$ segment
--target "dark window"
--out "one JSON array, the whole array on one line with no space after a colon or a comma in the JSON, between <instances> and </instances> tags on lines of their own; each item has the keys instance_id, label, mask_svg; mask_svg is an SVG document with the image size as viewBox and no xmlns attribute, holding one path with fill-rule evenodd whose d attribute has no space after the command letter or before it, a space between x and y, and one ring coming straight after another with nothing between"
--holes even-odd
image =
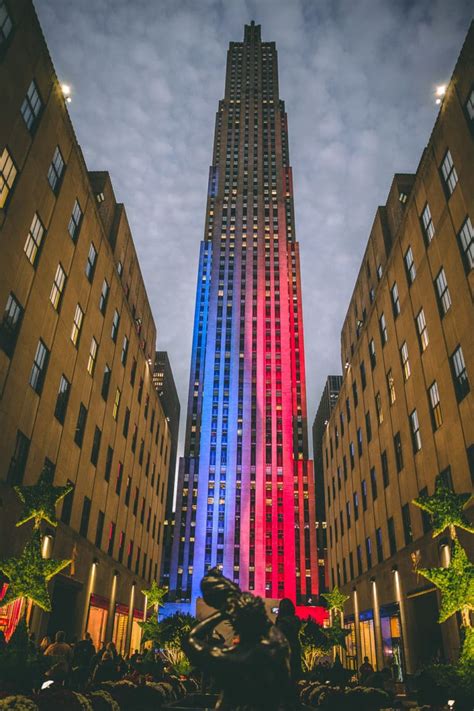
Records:
<instances>
[{"instance_id":1,"label":"dark window","mask_svg":"<svg viewBox=\"0 0 474 711\"><path fill-rule=\"evenodd\" d=\"M109 292L109 285L106 279L104 279L102 287L101 292L99 303L99 309L104 316L105 314L108 300Z\"/></svg>"},{"instance_id":2,"label":"dark window","mask_svg":"<svg viewBox=\"0 0 474 711\"><path fill-rule=\"evenodd\" d=\"M105 516L103 511L99 511L98 514L95 541L95 545L99 548L101 547L103 532Z\"/></svg>"},{"instance_id":3,"label":"dark window","mask_svg":"<svg viewBox=\"0 0 474 711\"><path fill-rule=\"evenodd\" d=\"M351 527L351 518L350 501L346 502L346 511L347 527L348 531Z\"/></svg>"},{"instance_id":4,"label":"dark window","mask_svg":"<svg viewBox=\"0 0 474 711\"><path fill-rule=\"evenodd\" d=\"M85 271L87 279L92 283L93 278L95 270L96 263L97 257L97 252L95 247L92 242L90 245L88 256L87 258Z\"/></svg>"},{"instance_id":5,"label":"dark window","mask_svg":"<svg viewBox=\"0 0 474 711\"><path fill-rule=\"evenodd\" d=\"M350 462L351 464L351 470L354 469L355 463L355 450L353 442L350 442L349 447Z\"/></svg>"},{"instance_id":6,"label":"dark window","mask_svg":"<svg viewBox=\"0 0 474 711\"><path fill-rule=\"evenodd\" d=\"M5 3L3 0L0 0L0 48L3 48L6 44L7 40L11 33L13 28L12 20Z\"/></svg>"},{"instance_id":7,"label":"dark window","mask_svg":"<svg viewBox=\"0 0 474 711\"><path fill-rule=\"evenodd\" d=\"M36 84L33 79L30 84L20 110L28 130L33 133L37 125L42 109L42 101ZM0 3L0 23L3 12L2 3ZM1 29L0 31L0 38L1 36Z\"/></svg>"},{"instance_id":8,"label":"dark window","mask_svg":"<svg viewBox=\"0 0 474 711\"><path fill-rule=\"evenodd\" d=\"M421 225L424 238L426 246L431 242L434 236L435 232L434 225L432 219L430 208L428 203L426 203L421 216Z\"/></svg>"},{"instance_id":9,"label":"dark window","mask_svg":"<svg viewBox=\"0 0 474 711\"><path fill-rule=\"evenodd\" d=\"M376 365L376 355L375 344L373 339L371 339L369 343L369 357L370 355L371 368L374 369Z\"/></svg>"},{"instance_id":10,"label":"dark window","mask_svg":"<svg viewBox=\"0 0 474 711\"><path fill-rule=\"evenodd\" d=\"M76 198L73 208L68 226L68 231L71 238L74 242L76 242L81 228L83 213L79 202Z\"/></svg>"},{"instance_id":11,"label":"dark window","mask_svg":"<svg viewBox=\"0 0 474 711\"><path fill-rule=\"evenodd\" d=\"M131 569L133 554L134 542L130 541L128 549L127 560L127 566L130 570Z\"/></svg>"},{"instance_id":12,"label":"dark window","mask_svg":"<svg viewBox=\"0 0 474 711\"><path fill-rule=\"evenodd\" d=\"M87 417L88 412L86 407L81 403L80 405L76 427L74 439L75 443L80 447L82 447L82 445L85 429Z\"/></svg>"},{"instance_id":13,"label":"dark window","mask_svg":"<svg viewBox=\"0 0 474 711\"><path fill-rule=\"evenodd\" d=\"M102 431L96 426L94 432L93 443L91 453L91 463L96 467L99 455L101 440Z\"/></svg>"},{"instance_id":14,"label":"dark window","mask_svg":"<svg viewBox=\"0 0 474 711\"><path fill-rule=\"evenodd\" d=\"M367 511L367 484L365 478L361 483L362 502L363 506L363 511Z\"/></svg>"},{"instance_id":15,"label":"dark window","mask_svg":"<svg viewBox=\"0 0 474 711\"><path fill-rule=\"evenodd\" d=\"M121 531L119 539L118 560L121 564L123 562L123 558L125 545L125 532Z\"/></svg>"},{"instance_id":16,"label":"dark window","mask_svg":"<svg viewBox=\"0 0 474 711\"><path fill-rule=\"evenodd\" d=\"M137 367L137 363L136 359L133 359L130 376L130 382L133 388L135 382L136 372Z\"/></svg>"},{"instance_id":17,"label":"dark window","mask_svg":"<svg viewBox=\"0 0 474 711\"><path fill-rule=\"evenodd\" d=\"M143 388L144 382L143 378L140 378L138 393L138 403L141 403L142 399L143 392Z\"/></svg>"},{"instance_id":18,"label":"dark window","mask_svg":"<svg viewBox=\"0 0 474 711\"><path fill-rule=\"evenodd\" d=\"M454 165L451 154L449 148L445 155L441 165L441 174L446 194L448 198L453 192L455 188L458 181L458 177Z\"/></svg>"},{"instance_id":19,"label":"dark window","mask_svg":"<svg viewBox=\"0 0 474 711\"><path fill-rule=\"evenodd\" d=\"M387 343L388 339L388 334L385 316L384 317L384 313L382 313L379 319L379 326L382 345L383 346Z\"/></svg>"},{"instance_id":20,"label":"dark window","mask_svg":"<svg viewBox=\"0 0 474 711\"><path fill-rule=\"evenodd\" d=\"M412 531L411 526L411 522L409 509L409 505L405 504L402 508L402 516L404 533L405 545L408 545L413 539Z\"/></svg>"},{"instance_id":21,"label":"dark window","mask_svg":"<svg viewBox=\"0 0 474 711\"><path fill-rule=\"evenodd\" d=\"M91 499L85 496L83 502L82 512L79 531L81 536L87 537L89 522L91 507Z\"/></svg>"},{"instance_id":22,"label":"dark window","mask_svg":"<svg viewBox=\"0 0 474 711\"><path fill-rule=\"evenodd\" d=\"M470 392L470 386L465 362L461 346L458 346L450 358L452 376L457 400L459 402Z\"/></svg>"},{"instance_id":23,"label":"dark window","mask_svg":"<svg viewBox=\"0 0 474 711\"><path fill-rule=\"evenodd\" d=\"M360 371L362 388L364 391L366 387L366 374L364 361L362 361L360 365Z\"/></svg>"},{"instance_id":24,"label":"dark window","mask_svg":"<svg viewBox=\"0 0 474 711\"><path fill-rule=\"evenodd\" d=\"M117 472L116 487L116 494L120 496L123 477L123 463L119 461L118 466Z\"/></svg>"},{"instance_id":25,"label":"dark window","mask_svg":"<svg viewBox=\"0 0 474 711\"><path fill-rule=\"evenodd\" d=\"M450 465L443 470L437 475L436 479L436 483L441 482L444 486L452 491L454 491Z\"/></svg>"},{"instance_id":26,"label":"dark window","mask_svg":"<svg viewBox=\"0 0 474 711\"><path fill-rule=\"evenodd\" d=\"M363 570L362 559L362 550L360 545L357 545L356 553L357 555L358 575L362 575Z\"/></svg>"},{"instance_id":27,"label":"dark window","mask_svg":"<svg viewBox=\"0 0 474 711\"><path fill-rule=\"evenodd\" d=\"M371 539L370 537L366 537L366 547L367 565L369 570L372 566L372 548Z\"/></svg>"},{"instance_id":28,"label":"dark window","mask_svg":"<svg viewBox=\"0 0 474 711\"><path fill-rule=\"evenodd\" d=\"M401 472L404 466L403 453L402 448L401 437L398 431L393 438L395 455L397 470L397 472Z\"/></svg>"},{"instance_id":29,"label":"dark window","mask_svg":"<svg viewBox=\"0 0 474 711\"><path fill-rule=\"evenodd\" d=\"M49 168L47 177L49 182L50 186L55 194L57 194L59 190L64 172L65 165L59 146L57 146L54 153L52 162Z\"/></svg>"},{"instance_id":30,"label":"dark window","mask_svg":"<svg viewBox=\"0 0 474 711\"><path fill-rule=\"evenodd\" d=\"M383 483L385 489L389 484L389 476L388 459L386 450L384 450L381 454L381 464Z\"/></svg>"},{"instance_id":31,"label":"dark window","mask_svg":"<svg viewBox=\"0 0 474 711\"><path fill-rule=\"evenodd\" d=\"M367 441L370 442L372 438L372 434L371 423L370 412L366 412L365 416L365 420L366 430Z\"/></svg>"},{"instance_id":32,"label":"dark window","mask_svg":"<svg viewBox=\"0 0 474 711\"><path fill-rule=\"evenodd\" d=\"M102 385L101 392L102 398L106 401L108 397L110 385L111 377L111 368L106 364L104 368L103 380Z\"/></svg>"},{"instance_id":33,"label":"dark window","mask_svg":"<svg viewBox=\"0 0 474 711\"><path fill-rule=\"evenodd\" d=\"M474 229L469 217L467 217L461 228L461 229L457 236L461 255L466 273L469 273L474 267Z\"/></svg>"},{"instance_id":34,"label":"dark window","mask_svg":"<svg viewBox=\"0 0 474 711\"><path fill-rule=\"evenodd\" d=\"M445 276L444 268L441 268L435 280L435 284L438 306L441 317L442 317L447 313L451 306L451 298L447 283L446 274Z\"/></svg>"},{"instance_id":35,"label":"dark window","mask_svg":"<svg viewBox=\"0 0 474 711\"><path fill-rule=\"evenodd\" d=\"M41 394L49 358L49 352L42 340L40 339L38 343L29 380L29 383L36 393Z\"/></svg>"},{"instance_id":36,"label":"dark window","mask_svg":"<svg viewBox=\"0 0 474 711\"><path fill-rule=\"evenodd\" d=\"M104 478L106 482L109 482L112 465L114 451L112 447L108 446L106 458L106 461L104 473Z\"/></svg>"},{"instance_id":37,"label":"dark window","mask_svg":"<svg viewBox=\"0 0 474 711\"><path fill-rule=\"evenodd\" d=\"M139 498L139 489L137 486L135 489L135 494L133 508L133 515L135 516L137 515Z\"/></svg>"},{"instance_id":38,"label":"dark window","mask_svg":"<svg viewBox=\"0 0 474 711\"><path fill-rule=\"evenodd\" d=\"M10 461L7 478L8 483L13 486L22 484L27 461L30 443L30 439L19 430L17 430L15 448Z\"/></svg>"},{"instance_id":39,"label":"dark window","mask_svg":"<svg viewBox=\"0 0 474 711\"><path fill-rule=\"evenodd\" d=\"M377 490L377 485L376 470L373 466L370 470L371 489L372 493L372 499L375 501L377 498L378 493Z\"/></svg>"},{"instance_id":40,"label":"dark window","mask_svg":"<svg viewBox=\"0 0 474 711\"><path fill-rule=\"evenodd\" d=\"M127 361L129 342L128 337L124 336L121 355L121 362L123 366L125 366Z\"/></svg>"},{"instance_id":41,"label":"dark window","mask_svg":"<svg viewBox=\"0 0 474 711\"><path fill-rule=\"evenodd\" d=\"M126 438L128 436L130 417L130 410L127 406L125 413L123 425L123 436Z\"/></svg>"},{"instance_id":42,"label":"dark window","mask_svg":"<svg viewBox=\"0 0 474 711\"><path fill-rule=\"evenodd\" d=\"M69 525L71 517L72 512L72 508L74 496L74 489L67 494L63 500L63 504L61 514L61 520L64 524ZM68 479L68 485L71 485L73 483Z\"/></svg>"},{"instance_id":43,"label":"dark window","mask_svg":"<svg viewBox=\"0 0 474 711\"><path fill-rule=\"evenodd\" d=\"M12 292L8 297L2 321L0 325L0 347L10 358L13 355L22 320L24 309Z\"/></svg>"},{"instance_id":44,"label":"dark window","mask_svg":"<svg viewBox=\"0 0 474 711\"><path fill-rule=\"evenodd\" d=\"M390 556L394 555L397 551L396 540L395 532L394 521L392 517L390 517L387 522L388 526L388 532L390 551Z\"/></svg>"},{"instance_id":45,"label":"dark window","mask_svg":"<svg viewBox=\"0 0 474 711\"><path fill-rule=\"evenodd\" d=\"M131 476L127 476L127 481L125 493L125 497L124 502L127 507L129 506L131 490Z\"/></svg>"},{"instance_id":46,"label":"dark window","mask_svg":"<svg viewBox=\"0 0 474 711\"><path fill-rule=\"evenodd\" d=\"M113 555L113 551L115 535L116 526L115 523L111 522L109 527L108 546L107 553L111 556Z\"/></svg>"},{"instance_id":47,"label":"dark window","mask_svg":"<svg viewBox=\"0 0 474 711\"><path fill-rule=\"evenodd\" d=\"M355 380L354 381L352 384L353 397L354 403L354 407L357 407L358 403L358 397L357 384Z\"/></svg>"},{"instance_id":48,"label":"dark window","mask_svg":"<svg viewBox=\"0 0 474 711\"><path fill-rule=\"evenodd\" d=\"M392 308L395 320L400 313L400 305L398 289L396 281L391 288Z\"/></svg>"},{"instance_id":49,"label":"dark window","mask_svg":"<svg viewBox=\"0 0 474 711\"><path fill-rule=\"evenodd\" d=\"M354 492L353 496L353 500L354 518L357 521L359 517L359 506L358 493Z\"/></svg>"}]
</instances>

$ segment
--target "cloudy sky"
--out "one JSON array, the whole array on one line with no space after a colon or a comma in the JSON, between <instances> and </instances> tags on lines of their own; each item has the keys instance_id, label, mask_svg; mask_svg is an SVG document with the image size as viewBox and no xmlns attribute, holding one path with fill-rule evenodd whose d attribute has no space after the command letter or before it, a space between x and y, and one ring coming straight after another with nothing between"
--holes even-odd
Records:
<instances>
[{"instance_id":1,"label":"cloudy sky","mask_svg":"<svg viewBox=\"0 0 474 711\"><path fill-rule=\"evenodd\" d=\"M340 372L339 338L341 328L377 205L385 203L393 172L414 172L436 116L433 94L435 85L449 80L472 16L471 0L214 0L34 0L59 78L73 87L70 113L89 169L110 171L118 200L125 203L158 330L158 347L169 351L184 413L186 404L199 243L203 235L206 192L217 100L223 97L226 53L229 41L242 41L244 24L252 19L261 24L263 41L276 41L279 54L280 91L289 115L290 157L293 165L297 236L301 245L308 390L308 416L311 424L327 374Z\"/></svg>"}]
</instances>

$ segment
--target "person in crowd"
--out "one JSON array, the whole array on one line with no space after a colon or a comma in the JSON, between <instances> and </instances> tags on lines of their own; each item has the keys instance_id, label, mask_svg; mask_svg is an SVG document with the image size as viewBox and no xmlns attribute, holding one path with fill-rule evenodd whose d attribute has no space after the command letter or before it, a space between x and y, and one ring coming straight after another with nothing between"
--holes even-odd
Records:
<instances>
[{"instance_id":1,"label":"person in crowd","mask_svg":"<svg viewBox=\"0 0 474 711\"><path fill-rule=\"evenodd\" d=\"M118 656L118 653L114 642L109 642L106 647L107 650L111 655L114 661L116 661Z\"/></svg>"},{"instance_id":2,"label":"person in crowd","mask_svg":"<svg viewBox=\"0 0 474 711\"><path fill-rule=\"evenodd\" d=\"M359 669L360 683L364 684L369 677L374 674L374 669L372 665L371 665L367 656L365 656L362 664Z\"/></svg>"},{"instance_id":3,"label":"person in crowd","mask_svg":"<svg viewBox=\"0 0 474 711\"><path fill-rule=\"evenodd\" d=\"M48 636L44 636L41 641L39 647L40 653L44 654L46 650L51 644L51 638Z\"/></svg>"},{"instance_id":4,"label":"person in crowd","mask_svg":"<svg viewBox=\"0 0 474 711\"><path fill-rule=\"evenodd\" d=\"M77 642L74 648L73 665L74 676L76 683L80 686L84 686L87 682L90 672L92 659L95 655L95 649L90 634L86 633L85 638Z\"/></svg>"},{"instance_id":5,"label":"person in crowd","mask_svg":"<svg viewBox=\"0 0 474 711\"><path fill-rule=\"evenodd\" d=\"M278 613L275 624L281 632L285 635L290 647L290 662L292 681L295 682L300 678L302 673L301 664L301 646L299 638L299 633L301 626L301 622L295 613L295 606L289 598L285 598L280 601Z\"/></svg>"},{"instance_id":6,"label":"person in crowd","mask_svg":"<svg viewBox=\"0 0 474 711\"><path fill-rule=\"evenodd\" d=\"M92 676L92 683L97 684L107 681L115 681L119 679L120 675L118 671L117 666L110 652L106 650L103 654L101 660L97 665Z\"/></svg>"},{"instance_id":7,"label":"person in crowd","mask_svg":"<svg viewBox=\"0 0 474 711\"><path fill-rule=\"evenodd\" d=\"M59 682L63 682L67 681L70 675L73 656L73 651L71 647L65 640L66 636L64 631L58 631L55 636L55 642L47 647L44 653L45 656L53 658L53 664L48 673L49 678Z\"/></svg>"}]
</instances>

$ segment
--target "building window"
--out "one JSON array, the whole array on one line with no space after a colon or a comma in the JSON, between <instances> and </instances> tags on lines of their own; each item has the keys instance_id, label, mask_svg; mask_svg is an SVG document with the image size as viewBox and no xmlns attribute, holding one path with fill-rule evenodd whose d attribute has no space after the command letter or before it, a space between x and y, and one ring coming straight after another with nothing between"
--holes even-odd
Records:
<instances>
[{"instance_id":1,"label":"building window","mask_svg":"<svg viewBox=\"0 0 474 711\"><path fill-rule=\"evenodd\" d=\"M442 318L446 314L452 304L450 294L448 287L445 273L442 267L435 280L436 290L439 310Z\"/></svg>"},{"instance_id":2,"label":"building window","mask_svg":"<svg viewBox=\"0 0 474 711\"><path fill-rule=\"evenodd\" d=\"M414 454L421 450L422 445L421 443L421 439L419 421L416 408L409 416L410 420L410 424L412 439L413 448Z\"/></svg>"},{"instance_id":3,"label":"building window","mask_svg":"<svg viewBox=\"0 0 474 711\"><path fill-rule=\"evenodd\" d=\"M363 570L362 559L362 552L361 545L357 545L356 552L357 557L358 573L359 576L362 575Z\"/></svg>"},{"instance_id":4,"label":"building window","mask_svg":"<svg viewBox=\"0 0 474 711\"><path fill-rule=\"evenodd\" d=\"M8 483L12 486L19 485L22 483L26 466L29 451L30 439L19 430L17 430L15 448L10 461L7 477Z\"/></svg>"},{"instance_id":5,"label":"building window","mask_svg":"<svg viewBox=\"0 0 474 711\"><path fill-rule=\"evenodd\" d=\"M469 392L470 388L466 366L461 346L458 346L450 358L453 381L457 399L459 403Z\"/></svg>"},{"instance_id":6,"label":"building window","mask_svg":"<svg viewBox=\"0 0 474 711\"><path fill-rule=\"evenodd\" d=\"M124 336L122 349L121 356L121 362L123 366L125 366L127 361L128 350L129 346L129 342L128 337Z\"/></svg>"},{"instance_id":7,"label":"building window","mask_svg":"<svg viewBox=\"0 0 474 711\"><path fill-rule=\"evenodd\" d=\"M117 420L119 409L120 404L121 392L119 388L117 388L114 400L113 411L113 416L114 420Z\"/></svg>"},{"instance_id":8,"label":"building window","mask_svg":"<svg viewBox=\"0 0 474 711\"><path fill-rule=\"evenodd\" d=\"M38 343L29 380L29 383L35 392L39 394L41 393L48 363L49 352L42 340L40 339Z\"/></svg>"},{"instance_id":9,"label":"building window","mask_svg":"<svg viewBox=\"0 0 474 711\"><path fill-rule=\"evenodd\" d=\"M80 524L80 528L79 532L82 537L87 537L91 506L91 499L88 497L84 497L82 512Z\"/></svg>"},{"instance_id":10,"label":"building window","mask_svg":"<svg viewBox=\"0 0 474 711\"><path fill-rule=\"evenodd\" d=\"M367 382L366 379L366 373L364 361L363 360L360 364L360 370L361 380L362 390L365 390Z\"/></svg>"},{"instance_id":11,"label":"building window","mask_svg":"<svg viewBox=\"0 0 474 711\"><path fill-rule=\"evenodd\" d=\"M353 442L350 442L349 447L350 462L351 464L351 470L354 469L355 463L355 450Z\"/></svg>"},{"instance_id":12,"label":"building window","mask_svg":"<svg viewBox=\"0 0 474 711\"><path fill-rule=\"evenodd\" d=\"M347 502L346 503L346 511L347 527L348 531L351 527L351 516L350 505L350 501L349 501Z\"/></svg>"},{"instance_id":13,"label":"building window","mask_svg":"<svg viewBox=\"0 0 474 711\"><path fill-rule=\"evenodd\" d=\"M380 527L376 529L376 540L377 558L377 562L382 564L383 560L383 548L382 531Z\"/></svg>"},{"instance_id":14,"label":"building window","mask_svg":"<svg viewBox=\"0 0 474 711\"><path fill-rule=\"evenodd\" d=\"M400 313L400 305L398 287L396 281L391 288L391 295L393 313L395 320Z\"/></svg>"},{"instance_id":15,"label":"building window","mask_svg":"<svg viewBox=\"0 0 474 711\"><path fill-rule=\"evenodd\" d=\"M71 339L76 348L78 348L81 330L83 322L84 313L81 308L79 304L77 304L74 317L72 330L71 335Z\"/></svg>"},{"instance_id":16,"label":"building window","mask_svg":"<svg viewBox=\"0 0 474 711\"><path fill-rule=\"evenodd\" d=\"M37 121L40 115L42 107L42 103L37 86L34 80L32 80L28 89L20 110L28 130L32 133L37 125Z\"/></svg>"},{"instance_id":17,"label":"building window","mask_svg":"<svg viewBox=\"0 0 474 711\"><path fill-rule=\"evenodd\" d=\"M402 515L403 527L404 533L405 545L408 545L413 539L410 514L408 504L405 504L402 508Z\"/></svg>"},{"instance_id":18,"label":"building window","mask_svg":"<svg viewBox=\"0 0 474 711\"><path fill-rule=\"evenodd\" d=\"M103 531L105 519L105 515L103 511L99 510L97 522L95 541L96 547L100 548L102 543Z\"/></svg>"},{"instance_id":19,"label":"building window","mask_svg":"<svg viewBox=\"0 0 474 711\"><path fill-rule=\"evenodd\" d=\"M394 521L392 517L390 517L387 522L388 528L388 532L390 552L391 556L395 555L397 551L396 540L395 532Z\"/></svg>"},{"instance_id":20,"label":"building window","mask_svg":"<svg viewBox=\"0 0 474 711\"><path fill-rule=\"evenodd\" d=\"M371 541L370 537L366 537L366 546L367 566L369 570L372 566L372 550Z\"/></svg>"},{"instance_id":21,"label":"building window","mask_svg":"<svg viewBox=\"0 0 474 711\"><path fill-rule=\"evenodd\" d=\"M104 473L104 478L106 482L109 482L110 478L111 471L113 459L114 449L110 446L108 446L106 458L106 461Z\"/></svg>"},{"instance_id":22,"label":"building window","mask_svg":"<svg viewBox=\"0 0 474 711\"><path fill-rule=\"evenodd\" d=\"M369 443L372 439L372 435L371 422L370 413L369 411L365 413L365 418L366 432L367 440Z\"/></svg>"},{"instance_id":23,"label":"building window","mask_svg":"<svg viewBox=\"0 0 474 711\"><path fill-rule=\"evenodd\" d=\"M127 406L126 409L123 424L123 436L126 438L128 436L130 417L130 410Z\"/></svg>"},{"instance_id":24,"label":"building window","mask_svg":"<svg viewBox=\"0 0 474 711\"><path fill-rule=\"evenodd\" d=\"M66 274L61 264L58 264L50 295L50 300L55 310L59 311L66 280Z\"/></svg>"},{"instance_id":25,"label":"building window","mask_svg":"<svg viewBox=\"0 0 474 711\"><path fill-rule=\"evenodd\" d=\"M102 314L105 315L108 298L109 292L109 285L106 279L104 279L101 292L99 303L99 309Z\"/></svg>"},{"instance_id":26,"label":"building window","mask_svg":"<svg viewBox=\"0 0 474 711\"><path fill-rule=\"evenodd\" d=\"M358 453L359 457L362 456L363 450L363 445L362 432L361 428L357 428L357 435Z\"/></svg>"},{"instance_id":27,"label":"building window","mask_svg":"<svg viewBox=\"0 0 474 711\"><path fill-rule=\"evenodd\" d=\"M111 368L106 364L104 368L103 379L102 383L101 394L102 398L106 401L108 397L109 390L111 377Z\"/></svg>"},{"instance_id":28,"label":"building window","mask_svg":"<svg viewBox=\"0 0 474 711\"><path fill-rule=\"evenodd\" d=\"M114 343L116 343L119 326L120 320L120 316L119 311L115 310L112 324L111 337Z\"/></svg>"},{"instance_id":29,"label":"building window","mask_svg":"<svg viewBox=\"0 0 474 711\"><path fill-rule=\"evenodd\" d=\"M11 358L13 354L21 325L24 309L12 292L8 297L0 327L0 348Z\"/></svg>"},{"instance_id":30,"label":"building window","mask_svg":"<svg viewBox=\"0 0 474 711\"><path fill-rule=\"evenodd\" d=\"M354 401L354 407L357 407L358 403L358 399L357 384L355 379L352 384L353 397Z\"/></svg>"},{"instance_id":31,"label":"building window","mask_svg":"<svg viewBox=\"0 0 474 711\"><path fill-rule=\"evenodd\" d=\"M87 370L92 377L94 374L96 363L97 358L98 344L93 336L91 343L88 359Z\"/></svg>"},{"instance_id":32,"label":"building window","mask_svg":"<svg viewBox=\"0 0 474 711\"><path fill-rule=\"evenodd\" d=\"M375 368L376 364L376 355L375 344L373 339L371 339L369 343L369 353L372 371Z\"/></svg>"},{"instance_id":33,"label":"building window","mask_svg":"<svg viewBox=\"0 0 474 711\"><path fill-rule=\"evenodd\" d=\"M441 172L444 183L446 193L448 198L453 192L455 188L458 181L458 177L454 166L451 154L449 149L448 149L442 162L441 167Z\"/></svg>"},{"instance_id":34,"label":"building window","mask_svg":"<svg viewBox=\"0 0 474 711\"><path fill-rule=\"evenodd\" d=\"M410 246L404 256L405 265L407 277L409 285L411 285L416 277L416 270L412 250Z\"/></svg>"},{"instance_id":35,"label":"building window","mask_svg":"<svg viewBox=\"0 0 474 711\"><path fill-rule=\"evenodd\" d=\"M420 346L421 351L424 352L428 345L429 341L426 321L423 308L421 309L416 317L416 321L419 340Z\"/></svg>"},{"instance_id":36,"label":"building window","mask_svg":"<svg viewBox=\"0 0 474 711\"><path fill-rule=\"evenodd\" d=\"M36 266L37 259L39 256L41 246L44 234L44 227L37 213L35 213L25 242L24 249L26 255L28 259L33 266Z\"/></svg>"},{"instance_id":37,"label":"building window","mask_svg":"<svg viewBox=\"0 0 474 711\"><path fill-rule=\"evenodd\" d=\"M78 237L82 221L83 214L78 200L76 198L70 220L68 226L68 231L73 242L76 242Z\"/></svg>"},{"instance_id":38,"label":"building window","mask_svg":"<svg viewBox=\"0 0 474 711\"><path fill-rule=\"evenodd\" d=\"M387 374L387 384L389 396L390 405L394 404L396 400L396 393L395 389L394 380L391 369L390 369Z\"/></svg>"},{"instance_id":39,"label":"building window","mask_svg":"<svg viewBox=\"0 0 474 711\"><path fill-rule=\"evenodd\" d=\"M404 342L401 347L400 352L402 366L405 382L409 378L411 373L408 352L408 348L406 342Z\"/></svg>"},{"instance_id":40,"label":"building window","mask_svg":"<svg viewBox=\"0 0 474 711\"><path fill-rule=\"evenodd\" d=\"M122 483L123 481L123 463L119 461L117 471L116 486L115 490L116 494L120 496Z\"/></svg>"},{"instance_id":41,"label":"building window","mask_svg":"<svg viewBox=\"0 0 474 711\"><path fill-rule=\"evenodd\" d=\"M389 476L388 459L386 450L384 450L381 454L381 461L382 475L384 488L386 488L389 484Z\"/></svg>"},{"instance_id":42,"label":"building window","mask_svg":"<svg viewBox=\"0 0 474 711\"><path fill-rule=\"evenodd\" d=\"M364 478L361 482L361 493L362 497L363 511L367 511L367 484L365 479Z\"/></svg>"},{"instance_id":43,"label":"building window","mask_svg":"<svg viewBox=\"0 0 474 711\"><path fill-rule=\"evenodd\" d=\"M382 345L383 346L387 343L388 339L388 335L385 317L383 312L380 317L379 322L380 333Z\"/></svg>"},{"instance_id":44,"label":"building window","mask_svg":"<svg viewBox=\"0 0 474 711\"><path fill-rule=\"evenodd\" d=\"M372 494L372 498L374 501L376 500L378 495L377 486L376 470L375 467L371 467L370 472L371 490Z\"/></svg>"},{"instance_id":45,"label":"building window","mask_svg":"<svg viewBox=\"0 0 474 711\"><path fill-rule=\"evenodd\" d=\"M381 397L380 392L377 392L375 396L375 400L377 416L378 422L380 426L382 424L384 419L383 414L383 410Z\"/></svg>"},{"instance_id":46,"label":"building window","mask_svg":"<svg viewBox=\"0 0 474 711\"><path fill-rule=\"evenodd\" d=\"M64 162L59 146L57 146L54 153L52 162L49 168L47 177L51 188L56 195L59 190L61 184L61 180L63 176L65 166Z\"/></svg>"},{"instance_id":47,"label":"building window","mask_svg":"<svg viewBox=\"0 0 474 711\"><path fill-rule=\"evenodd\" d=\"M86 407L81 403L80 405L76 427L74 439L75 443L80 447L82 447L82 444L86 425L87 417L88 412Z\"/></svg>"},{"instance_id":48,"label":"building window","mask_svg":"<svg viewBox=\"0 0 474 711\"><path fill-rule=\"evenodd\" d=\"M438 386L435 380L430 387L428 391L429 395L430 408L433 430L435 431L441 426L442 422L442 415L441 410L439 393Z\"/></svg>"},{"instance_id":49,"label":"building window","mask_svg":"<svg viewBox=\"0 0 474 711\"><path fill-rule=\"evenodd\" d=\"M401 437L399 431L394 436L393 440L397 471L399 473L401 472L404 466L403 453L402 448Z\"/></svg>"},{"instance_id":50,"label":"building window","mask_svg":"<svg viewBox=\"0 0 474 711\"><path fill-rule=\"evenodd\" d=\"M94 274L97 256L97 252L93 243L91 243L90 246L85 270L86 276L89 282L92 283L93 278Z\"/></svg>"},{"instance_id":51,"label":"building window","mask_svg":"<svg viewBox=\"0 0 474 711\"><path fill-rule=\"evenodd\" d=\"M95 428L91 453L91 463L95 466L97 466L98 459L100 450L101 438L102 433L100 429L96 426Z\"/></svg>"},{"instance_id":52,"label":"building window","mask_svg":"<svg viewBox=\"0 0 474 711\"><path fill-rule=\"evenodd\" d=\"M353 500L354 518L357 521L359 517L359 505L358 496L357 492L354 492L353 496Z\"/></svg>"},{"instance_id":53,"label":"building window","mask_svg":"<svg viewBox=\"0 0 474 711\"><path fill-rule=\"evenodd\" d=\"M435 231L430 210L428 202L426 204L422 213L421 219L422 229L426 246L430 243L434 237Z\"/></svg>"},{"instance_id":54,"label":"building window","mask_svg":"<svg viewBox=\"0 0 474 711\"><path fill-rule=\"evenodd\" d=\"M62 424L64 423L70 392L71 384L63 374L61 378L57 395L56 403L55 408L54 415L58 421Z\"/></svg>"},{"instance_id":55,"label":"building window","mask_svg":"<svg viewBox=\"0 0 474 711\"><path fill-rule=\"evenodd\" d=\"M5 45L7 40L11 33L13 26L13 24L7 8L5 2L2 0L0 0L0 46Z\"/></svg>"},{"instance_id":56,"label":"building window","mask_svg":"<svg viewBox=\"0 0 474 711\"><path fill-rule=\"evenodd\" d=\"M7 148L5 147L0 158L0 208L4 208L6 206L7 200L13 187L17 174L17 169Z\"/></svg>"},{"instance_id":57,"label":"building window","mask_svg":"<svg viewBox=\"0 0 474 711\"><path fill-rule=\"evenodd\" d=\"M470 218L467 217L457 237L462 259L466 273L469 273L474 267L474 230Z\"/></svg>"}]
</instances>

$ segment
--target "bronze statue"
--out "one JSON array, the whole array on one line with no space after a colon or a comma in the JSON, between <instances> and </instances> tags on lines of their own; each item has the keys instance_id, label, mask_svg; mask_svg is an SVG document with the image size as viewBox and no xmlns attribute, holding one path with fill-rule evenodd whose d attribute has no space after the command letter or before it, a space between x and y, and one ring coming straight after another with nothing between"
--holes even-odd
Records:
<instances>
[{"instance_id":1,"label":"bronze statue","mask_svg":"<svg viewBox=\"0 0 474 711\"><path fill-rule=\"evenodd\" d=\"M211 674L220 690L219 700L216 708L237 711L282 711L291 707L292 687L290 676L290 652L287 640L267 616L262 598L241 591L237 585L222 575L215 567L200 581L204 601L218 611L194 627L183 647L191 662L203 671ZM212 642L212 634L215 627L226 620L231 624L237 637L233 646L219 646Z\"/></svg>"}]
</instances>

